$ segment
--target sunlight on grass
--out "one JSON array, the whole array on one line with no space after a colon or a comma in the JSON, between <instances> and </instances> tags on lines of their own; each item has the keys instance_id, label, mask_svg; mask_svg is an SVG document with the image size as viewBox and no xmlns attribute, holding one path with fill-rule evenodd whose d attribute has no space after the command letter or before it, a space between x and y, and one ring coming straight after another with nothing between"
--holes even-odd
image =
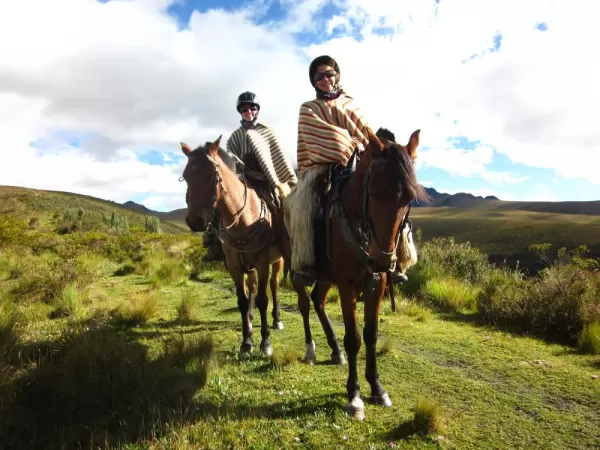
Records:
<instances>
[{"instance_id":1,"label":"sunlight on grass","mask_svg":"<svg viewBox=\"0 0 600 450\"><path fill-rule=\"evenodd\" d=\"M425 299L435 305L444 309L455 311L460 311L465 310L470 311L474 310L476 305L478 292L479 290L455 279L451 278L434 278L426 283L422 290L422 294Z\"/></svg>"},{"instance_id":2,"label":"sunlight on grass","mask_svg":"<svg viewBox=\"0 0 600 450\"><path fill-rule=\"evenodd\" d=\"M591 354L596 355L600 354L600 322L594 322L584 326L579 339L579 347L581 351Z\"/></svg>"},{"instance_id":3,"label":"sunlight on grass","mask_svg":"<svg viewBox=\"0 0 600 450\"><path fill-rule=\"evenodd\" d=\"M194 290L189 289L183 292L179 302L176 306L177 319L183 323L190 322L195 319L196 315L196 301L197 295Z\"/></svg>"},{"instance_id":4,"label":"sunlight on grass","mask_svg":"<svg viewBox=\"0 0 600 450\"><path fill-rule=\"evenodd\" d=\"M117 308L112 311L112 315L117 322L129 325L141 325L145 324L157 314L158 308L158 302L156 294L154 291L143 291L145 292L134 293L127 299L120 304Z\"/></svg>"},{"instance_id":5,"label":"sunlight on grass","mask_svg":"<svg viewBox=\"0 0 600 450\"><path fill-rule=\"evenodd\" d=\"M415 432L421 435L432 435L443 431L442 410L442 406L440 401L429 397L422 396L417 399L414 407L413 424Z\"/></svg>"},{"instance_id":6,"label":"sunlight on grass","mask_svg":"<svg viewBox=\"0 0 600 450\"><path fill-rule=\"evenodd\" d=\"M83 293L79 289L75 283L70 283L65 287L60 295L54 299L53 304L55 308L52 316L61 317L66 317L77 318L82 314L83 308Z\"/></svg>"}]
</instances>

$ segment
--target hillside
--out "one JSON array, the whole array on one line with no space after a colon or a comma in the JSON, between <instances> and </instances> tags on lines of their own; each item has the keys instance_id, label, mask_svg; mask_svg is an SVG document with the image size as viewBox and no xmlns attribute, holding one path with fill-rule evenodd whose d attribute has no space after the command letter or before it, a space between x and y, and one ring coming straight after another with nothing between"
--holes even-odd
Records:
<instances>
[{"instance_id":1,"label":"hillside","mask_svg":"<svg viewBox=\"0 0 600 450\"><path fill-rule=\"evenodd\" d=\"M489 255L491 261L500 262L505 259L513 268L518 260L520 266L534 271L540 267L539 258L527 249L530 244L551 243L554 250L563 247L572 249L584 244L590 249L590 257L600 258L600 216L594 215L558 214L511 209L507 206L497 207L491 205L486 208L482 207L467 209L463 208L425 207L412 209L410 216L414 227L422 229L423 239L428 240L437 236L454 236L457 242L469 242Z\"/></svg>"},{"instance_id":2,"label":"hillside","mask_svg":"<svg viewBox=\"0 0 600 450\"><path fill-rule=\"evenodd\" d=\"M189 232L187 227L166 221L158 214L148 209L146 213L118 203L80 194L56 191L50 191L8 186L0 186L0 215L9 214L30 220L36 218L42 227L48 224L53 214L74 208L82 208L88 211L110 214L114 211L118 214L126 217L131 225L143 226L146 215L158 215L161 219L161 226L166 233L176 234Z\"/></svg>"},{"instance_id":3,"label":"hillside","mask_svg":"<svg viewBox=\"0 0 600 450\"><path fill-rule=\"evenodd\" d=\"M596 201L567 201L555 202L533 201L507 201L501 200L494 196L483 197L463 192L454 194L441 193L434 189L435 188L424 188L431 200L427 202L422 201L413 205L415 207L447 207L470 208L494 208L508 210L520 210L544 213L565 214L573 214L600 215L600 200Z\"/></svg>"},{"instance_id":4,"label":"hillside","mask_svg":"<svg viewBox=\"0 0 600 450\"><path fill-rule=\"evenodd\" d=\"M539 258L528 250L528 245L540 243L552 243L555 250L561 247L574 248L584 243L590 250L590 257L600 257L600 201L584 202L509 202L491 198L478 197L465 193L451 195L439 193L433 189L427 188L435 206L423 206L412 208L411 215L414 228L421 228L425 241L437 236L454 236L457 242L469 242L489 255L490 260L494 262L507 261L513 268L518 261L520 266L534 272L541 267ZM160 217L165 232L176 234L189 232L184 222L187 209L179 209L168 212L157 212L131 201L121 204L84 195L64 192L38 190L14 187L0 186L0 214L8 213L27 218L38 217L42 224L56 211L79 207L92 211L110 213L114 211L127 216L131 224L143 225L146 214Z\"/></svg>"}]
</instances>

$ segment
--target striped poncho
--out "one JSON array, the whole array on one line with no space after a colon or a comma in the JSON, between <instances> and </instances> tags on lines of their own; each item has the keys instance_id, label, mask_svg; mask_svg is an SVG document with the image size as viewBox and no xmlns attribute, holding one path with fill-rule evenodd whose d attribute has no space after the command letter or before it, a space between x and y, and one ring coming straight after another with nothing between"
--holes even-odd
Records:
<instances>
[{"instance_id":1,"label":"striped poncho","mask_svg":"<svg viewBox=\"0 0 600 450\"><path fill-rule=\"evenodd\" d=\"M351 156L357 142L362 143L365 148L368 144L367 122L353 98L343 93L335 100L323 100L317 99L306 102L301 105L299 114L297 158L299 173L322 164L346 164Z\"/></svg>"},{"instance_id":2,"label":"striped poncho","mask_svg":"<svg viewBox=\"0 0 600 450\"><path fill-rule=\"evenodd\" d=\"M234 154L242 160L251 155L255 156L264 174L274 188L280 184L288 182L296 183L297 179L290 161L284 152L279 141L274 132L269 126L262 122L257 122L253 128L246 130L242 127L235 130L230 137L226 144L227 150Z\"/></svg>"}]
</instances>

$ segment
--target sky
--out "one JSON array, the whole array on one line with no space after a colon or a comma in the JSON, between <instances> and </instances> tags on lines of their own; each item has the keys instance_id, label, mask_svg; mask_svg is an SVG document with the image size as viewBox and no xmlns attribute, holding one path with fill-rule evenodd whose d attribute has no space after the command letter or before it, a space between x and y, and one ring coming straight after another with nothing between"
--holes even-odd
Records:
<instances>
[{"instance_id":1,"label":"sky","mask_svg":"<svg viewBox=\"0 0 600 450\"><path fill-rule=\"evenodd\" d=\"M447 193L466 192L508 200L600 200L600 27L596 26L600 3L594 0L548 0L253 0L51 0L2 0L0 4L0 184L76 192L120 202L133 200L159 212L185 207L185 183L178 182L186 161L178 142L195 147L223 135L223 144L240 123L234 104L239 93L253 90L262 102L260 117L274 128L295 167L298 111L301 103L315 97L308 78L308 65L314 57L327 53L339 61L343 88L356 99L374 130L382 126L392 130L399 142L406 143L414 130L421 129L416 173L423 185Z\"/></svg>"}]
</instances>

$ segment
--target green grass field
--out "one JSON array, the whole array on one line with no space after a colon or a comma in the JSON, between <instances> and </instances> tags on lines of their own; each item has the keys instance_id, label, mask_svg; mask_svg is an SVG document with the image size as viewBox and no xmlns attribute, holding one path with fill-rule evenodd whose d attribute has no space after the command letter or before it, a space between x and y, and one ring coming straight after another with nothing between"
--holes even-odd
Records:
<instances>
[{"instance_id":1,"label":"green grass field","mask_svg":"<svg viewBox=\"0 0 600 450\"><path fill-rule=\"evenodd\" d=\"M593 378L600 373L598 357L582 355L570 348L474 325L469 315L442 314L400 304L398 312L392 314L387 298L381 316L379 346L383 353L379 358L380 376L394 403L390 409L367 405L365 422L359 423L345 415L345 383L348 367L328 365L329 350L315 314L311 314L319 362L312 367L297 361L304 351L301 315L297 311L295 295L285 289L281 296L284 330L271 332L277 363L257 354L241 361L237 352L242 332L231 281L214 265L205 267L200 276L205 282L177 281L153 290L150 278L140 275L114 276L117 265L100 260L95 262L96 275L76 316L50 319L51 306L39 303L17 304L23 334L20 351L38 354L42 361L59 348L62 334L74 319L86 324L77 339L82 339L96 328L108 329L122 348L101 370L96 367L108 349L99 344L79 356L84 368L72 363L81 379L71 381L85 393L86 402L102 404L89 414L73 415L73 407L82 401L64 392L56 398L38 393L42 388L65 389L58 371L43 371L44 364L24 369L29 383L15 406L28 420L11 431L20 434L19 448L40 448L48 441L38 441L28 427L35 426L41 437L74 449L73 436L83 439L82 448L88 448L93 430L97 445L113 448L145 449L150 448L388 448L394 445L403 448L597 448L600 444L600 381ZM132 361L127 352L143 347L143 363L158 365L160 374L170 369L161 351L167 338L181 336L187 339L207 334L213 337L215 358L206 384L202 389L186 378L168 385L164 392L142 391L139 397L107 395L106 390L138 392L138 377L119 377L141 361ZM124 325L107 320L107 313L129 299L152 292L158 304L148 322L142 325ZM441 402L440 424L434 434L422 437L413 430L414 406L421 396ZM178 321L177 308L183 297L192 299L193 311L187 323ZM339 339L344 335L339 304L328 305ZM148 409L145 423L128 413L143 403ZM5 294L17 281L4 278L0 285ZM98 387L93 380L97 373L108 386ZM359 355L360 373L364 374L364 348ZM258 344L258 315L256 310L254 340ZM361 388L368 395L368 385L362 376ZM185 371L194 372L193 364Z\"/></svg>"},{"instance_id":2,"label":"green grass field","mask_svg":"<svg viewBox=\"0 0 600 450\"><path fill-rule=\"evenodd\" d=\"M539 269L539 261L534 254L527 250L531 244L551 243L555 251L560 247L575 248L582 244L588 247L591 256L600 258L600 216L545 213L484 207L469 209L437 207L428 208L413 208L410 215L414 228L421 228L425 241L437 236L453 236L457 242L469 242L475 247L492 256L494 261L501 261L506 258L513 267L518 260L521 267Z\"/></svg>"},{"instance_id":3,"label":"green grass field","mask_svg":"<svg viewBox=\"0 0 600 450\"><path fill-rule=\"evenodd\" d=\"M539 277L523 280L516 274L488 267L484 253L446 240L419 243L420 263L409 271L409 282L398 295L396 313L385 298L379 322L379 375L394 404L387 409L367 403L365 422L358 422L346 415L347 366L329 365L330 351L315 313L311 317L318 361L314 366L303 364L304 334L294 292L282 286L280 297L284 330L271 330L274 358L256 354L260 338L258 309L254 317L254 355L240 357L241 323L232 282L219 263L203 264L201 239L176 224L162 223L165 234L143 231L144 215L118 210L140 227L127 232L90 220L90 229L57 234L62 212L78 207L91 211L111 211L110 203L62 194L4 190L0 218L0 448L181 449L379 448L530 449L600 448L600 279L597 262L580 257L558 261ZM427 236L454 235L459 243L467 224L481 223L494 243L506 231L507 250L539 242L560 243L572 233L561 234L568 217L506 211L484 212L414 208L413 223ZM572 244L595 245L591 230L598 230L598 218L578 216L569 220L581 228ZM343 326L338 296L332 295L328 310L339 340L343 340ZM358 357L362 397L368 398L363 345ZM553 222L555 232L545 235L539 231ZM518 226L531 227L530 237L516 231ZM553 337L562 337L569 345L557 344ZM364 305L358 304L360 327Z\"/></svg>"}]
</instances>

